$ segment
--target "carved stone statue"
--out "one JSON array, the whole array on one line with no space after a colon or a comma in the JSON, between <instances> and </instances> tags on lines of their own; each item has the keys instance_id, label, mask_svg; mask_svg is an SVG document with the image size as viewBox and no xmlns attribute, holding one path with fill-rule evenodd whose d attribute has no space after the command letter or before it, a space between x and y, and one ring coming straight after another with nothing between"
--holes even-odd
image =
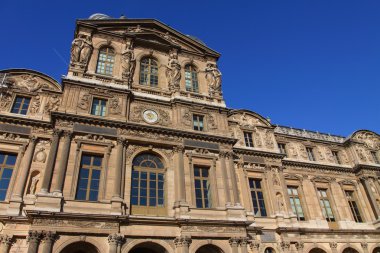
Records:
<instances>
[{"instance_id":1,"label":"carved stone statue","mask_svg":"<svg viewBox=\"0 0 380 253\"><path fill-rule=\"evenodd\" d=\"M166 76L168 83L169 89L172 91L178 91L180 88L181 71L181 67L178 60L178 55L176 50L172 50L169 54L169 59L166 72Z\"/></svg>"},{"instance_id":2,"label":"carved stone statue","mask_svg":"<svg viewBox=\"0 0 380 253\"><path fill-rule=\"evenodd\" d=\"M288 149L289 151L290 157L295 158L297 158L298 157L298 153L296 149L294 144L293 143L289 143L288 145Z\"/></svg>"},{"instance_id":3,"label":"carved stone statue","mask_svg":"<svg viewBox=\"0 0 380 253\"><path fill-rule=\"evenodd\" d=\"M36 187L38 182L40 178L40 175L38 174L32 178L31 181L30 187L29 190L29 194L34 195L36 191Z\"/></svg>"},{"instance_id":4,"label":"carved stone statue","mask_svg":"<svg viewBox=\"0 0 380 253\"><path fill-rule=\"evenodd\" d=\"M78 65L82 68L86 67L87 65L93 49L91 38L89 35L84 35L82 34L72 42L71 55L71 65L74 66Z\"/></svg>"},{"instance_id":5,"label":"carved stone statue","mask_svg":"<svg viewBox=\"0 0 380 253\"><path fill-rule=\"evenodd\" d=\"M276 199L278 210L281 212L285 211L284 205L283 198L281 194L282 193L277 193L276 195Z\"/></svg>"},{"instance_id":6,"label":"carved stone statue","mask_svg":"<svg viewBox=\"0 0 380 253\"><path fill-rule=\"evenodd\" d=\"M51 111L57 111L59 107L60 103L60 97L59 99L58 95L54 95L50 97L46 105L45 106L45 112L47 113Z\"/></svg>"},{"instance_id":7,"label":"carved stone statue","mask_svg":"<svg viewBox=\"0 0 380 253\"><path fill-rule=\"evenodd\" d=\"M134 58L133 45L131 42L129 45L127 44L125 49L122 53L122 65L121 63L122 69L122 75L125 80L127 80L128 84L130 85L132 82L133 77L135 69L136 63L136 59Z\"/></svg>"},{"instance_id":8,"label":"carved stone statue","mask_svg":"<svg viewBox=\"0 0 380 253\"><path fill-rule=\"evenodd\" d=\"M222 95L221 86L221 77L222 75L220 71L215 64L208 63L205 71L206 73L206 79L208 82L209 92L210 96L217 95L221 96Z\"/></svg>"},{"instance_id":9,"label":"carved stone statue","mask_svg":"<svg viewBox=\"0 0 380 253\"><path fill-rule=\"evenodd\" d=\"M41 103L41 100L39 96L35 96L32 101L31 107L30 109L30 113L33 114L38 113Z\"/></svg>"},{"instance_id":10,"label":"carved stone statue","mask_svg":"<svg viewBox=\"0 0 380 253\"><path fill-rule=\"evenodd\" d=\"M120 114L121 112L121 107L119 103L120 102L118 98L112 98L110 101L110 107L109 105L110 110L110 114Z\"/></svg>"}]
</instances>

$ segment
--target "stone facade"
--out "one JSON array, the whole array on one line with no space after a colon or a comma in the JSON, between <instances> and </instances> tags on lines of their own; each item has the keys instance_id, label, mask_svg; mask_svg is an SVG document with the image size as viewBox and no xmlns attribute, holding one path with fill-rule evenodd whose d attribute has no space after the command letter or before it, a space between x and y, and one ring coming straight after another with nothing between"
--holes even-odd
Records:
<instances>
[{"instance_id":1,"label":"stone facade","mask_svg":"<svg viewBox=\"0 0 380 253\"><path fill-rule=\"evenodd\" d=\"M113 19L103 15L96 15L89 19L77 21L69 69L61 84L48 76L33 70L13 69L1 71L0 121L0 194L0 251L37 253L84 252L136 253L141 252L194 253L213 252L236 253L345 252L380 253L380 136L372 131L360 130L347 137L336 136L275 125L256 113L246 110L227 109L223 99L221 74L216 64L220 55L193 37L184 35L156 20L144 19ZM85 156L93 162L87 164Z\"/></svg>"}]
</instances>

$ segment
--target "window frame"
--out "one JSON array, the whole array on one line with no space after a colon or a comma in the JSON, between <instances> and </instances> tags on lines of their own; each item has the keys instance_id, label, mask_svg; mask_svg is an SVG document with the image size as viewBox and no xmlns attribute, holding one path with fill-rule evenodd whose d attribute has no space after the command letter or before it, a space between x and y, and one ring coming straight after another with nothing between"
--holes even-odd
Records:
<instances>
[{"instance_id":1,"label":"window frame","mask_svg":"<svg viewBox=\"0 0 380 253\"><path fill-rule=\"evenodd\" d=\"M193 130L195 131L204 132L205 130L205 115L201 114L193 113L192 116L192 120ZM202 126L200 126L200 119L202 119ZM198 120L195 120L195 116L196 118ZM194 124L197 123L197 125ZM195 128L197 127L198 129Z\"/></svg>"},{"instance_id":2,"label":"window frame","mask_svg":"<svg viewBox=\"0 0 380 253\"><path fill-rule=\"evenodd\" d=\"M132 161L131 174L130 193L130 197L129 201L131 214L136 215L161 216L165 216L167 211L166 210L167 206L166 187L166 168L164 164L163 160L161 156L157 154L147 152L143 152L136 155L133 159L133 161L140 156L146 155L150 155L155 157L159 159L162 165L162 168L157 167L153 168L153 167L133 165ZM141 181L141 172L146 172L146 205L140 205ZM138 197L137 198L138 204L132 204L133 192L132 194L133 186L133 172L138 170L138 177L137 181L138 185L137 189L138 193ZM155 182L156 187L155 192L156 196L155 200L156 204L153 206L149 205L151 200L150 199L150 190L151 182ZM162 204L159 204L159 185L160 181L159 178L159 174L161 174L163 179L161 180L163 184L162 189L162 197L163 201ZM155 181L151 180L150 174L155 173Z\"/></svg>"},{"instance_id":3,"label":"window frame","mask_svg":"<svg viewBox=\"0 0 380 253\"><path fill-rule=\"evenodd\" d=\"M104 155L99 154L95 153L82 152L81 154L77 180L76 189L75 193L74 198L77 201L94 202L98 202L100 201L101 193L101 183L103 179L102 177L104 172L104 167L105 159ZM91 158L91 165L89 166L86 165L84 169L88 169L89 173L87 180L86 194L86 198L84 199L78 199L77 196L79 189L80 191L79 184L80 179L81 181L80 174L82 167L83 169L82 160L84 156L90 156ZM95 200L90 200L91 185L92 179L93 170L97 170L99 171L99 175L97 192L97 199ZM99 166L94 166L93 163L94 157L101 157L101 165Z\"/></svg>"},{"instance_id":4,"label":"window frame","mask_svg":"<svg viewBox=\"0 0 380 253\"><path fill-rule=\"evenodd\" d=\"M265 195L264 186L265 183L263 178L255 177L248 177L247 179L248 183L249 197L251 205L251 209L254 214L255 217L262 217L264 218L269 217L269 213L268 215L269 209L268 210L269 205L267 203ZM257 192L261 192L262 196L262 200L264 204L264 207L265 215L262 215L262 211L260 207L259 198L256 197L258 196ZM260 188L256 188L256 184L254 188L251 187L250 180L256 180L260 181ZM255 208L253 199L252 194L252 192L255 192L256 198L256 202L258 209L258 214L255 213Z\"/></svg>"},{"instance_id":5,"label":"window frame","mask_svg":"<svg viewBox=\"0 0 380 253\"><path fill-rule=\"evenodd\" d=\"M15 174L16 176L18 172L19 158L19 153L6 151L7 150L0 150L0 155L3 154L6 158L0 165L0 183L3 179L3 175L4 171L5 168L9 169L9 167L12 171L12 173L9 179L9 181L6 190L5 189L4 199L0 199L0 203L2 202L6 202L9 198L9 196L13 189L14 179L15 181ZM6 161L8 161L8 156L11 155L15 156L15 159L14 164L7 164Z\"/></svg>"},{"instance_id":6,"label":"window frame","mask_svg":"<svg viewBox=\"0 0 380 253\"><path fill-rule=\"evenodd\" d=\"M323 216L328 223L336 223L337 221L337 217L334 211L334 206L333 208L334 203L332 203L330 191L329 187L317 187L317 195L319 203L322 213ZM326 199L327 200L329 204L329 208L331 209L332 219L327 215L328 213L325 203ZM322 196L320 193L320 191L325 191L326 193L326 197ZM321 205L321 201L323 201L323 206Z\"/></svg>"},{"instance_id":7,"label":"window frame","mask_svg":"<svg viewBox=\"0 0 380 253\"><path fill-rule=\"evenodd\" d=\"M107 98L103 98L94 96L92 98L90 110L90 114L93 116L101 117L105 117L108 116L108 106L109 102ZM100 115L94 114L93 112L93 108L95 100L99 100L99 102L104 101L105 103L104 109L105 107L104 115L101 115L101 114L102 110L100 110L99 109ZM100 109L104 108L102 107L100 107Z\"/></svg>"},{"instance_id":8,"label":"window frame","mask_svg":"<svg viewBox=\"0 0 380 253\"><path fill-rule=\"evenodd\" d=\"M246 147L248 147L253 148L254 146L253 138L253 134L252 132L244 131L243 130L244 142Z\"/></svg>"},{"instance_id":9,"label":"window frame","mask_svg":"<svg viewBox=\"0 0 380 253\"><path fill-rule=\"evenodd\" d=\"M32 97L30 96L28 96L16 94L13 100L12 106L10 108L10 113L21 115L25 115L24 116L28 115L28 114L30 107L32 99ZM19 107L17 112L13 112L13 110L17 101L17 98L22 98L22 102ZM29 101L25 114L24 114L19 111L25 110L21 108L24 104L24 100L26 99L29 99Z\"/></svg>"},{"instance_id":10,"label":"window frame","mask_svg":"<svg viewBox=\"0 0 380 253\"><path fill-rule=\"evenodd\" d=\"M333 156L333 158L336 164L342 164L342 163L339 156L339 151L335 150L332 150L331 152Z\"/></svg>"},{"instance_id":11,"label":"window frame","mask_svg":"<svg viewBox=\"0 0 380 253\"><path fill-rule=\"evenodd\" d=\"M146 56L141 58L139 65L139 85L141 85L153 88L157 88L159 85L159 61L155 58L148 56ZM143 78L142 78L146 73L146 76L145 83L142 82ZM145 60L148 59L148 63L144 63L143 61ZM154 73L153 69L155 69L156 73L156 75L154 75ZM148 71L144 72L142 72L146 69L148 69ZM152 82L152 77L155 77L153 78L154 82ZM152 63L153 61L155 64L154 66ZM144 64L144 69L143 67Z\"/></svg>"},{"instance_id":12,"label":"window frame","mask_svg":"<svg viewBox=\"0 0 380 253\"><path fill-rule=\"evenodd\" d=\"M211 174L212 172L210 167L195 164L194 166L193 164L193 172L192 170L193 175L193 179L194 197L194 203L196 208L199 209L210 209L214 207L213 198L213 186L211 178ZM201 188L200 187L201 193L202 207L199 207L197 204L197 193L196 180L200 180L200 184ZM199 177L195 175L195 171L196 169L205 170L207 170L207 177L204 177L202 172ZM209 187L207 190L207 196L205 195L203 181L207 181L207 183ZM206 196L207 198L208 206L206 206Z\"/></svg>"},{"instance_id":13,"label":"window frame","mask_svg":"<svg viewBox=\"0 0 380 253\"><path fill-rule=\"evenodd\" d=\"M192 64L186 64L184 68L184 73L185 73L184 77L185 85L185 90L189 92L199 93L199 89L198 72L198 68ZM190 83L190 87L186 84L188 84L187 81L191 82ZM190 77L187 77L187 73L189 73ZM186 69L189 68L191 69ZM195 87L197 88L194 88Z\"/></svg>"},{"instance_id":14,"label":"window frame","mask_svg":"<svg viewBox=\"0 0 380 253\"><path fill-rule=\"evenodd\" d=\"M309 161L316 161L316 159L314 153L314 148L312 147L306 147L306 151L308 158Z\"/></svg>"},{"instance_id":15,"label":"window frame","mask_svg":"<svg viewBox=\"0 0 380 253\"><path fill-rule=\"evenodd\" d=\"M109 76L113 76L116 59L116 54L115 49L109 46L104 46L100 48L99 47L98 54L96 65L95 73L101 75ZM100 58L103 50L106 50L105 59L106 60L101 60ZM99 66L100 64L104 64L104 70L103 72L99 72ZM111 62L108 61L108 56L112 56L113 57L113 61ZM107 67L109 67L110 65L112 70L111 73L107 72ZM112 53L108 52L112 49Z\"/></svg>"},{"instance_id":16,"label":"window frame","mask_svg":"<svg viewBox=\"0 0 380 253\"><path fill-rule=\"evenodd\" d=\"M306 221L307 219L307 217L304 206L303 194L302 196L303 191L301 188L301 186L297 185L287 184L286 186L287 190L287 194L290 202L290 207L295 215L297 216L297 220L300 221ZM304 220L300 219L300 216L298 212L298 210L295 206L294 209L297 211L295 212L294 213L292 202L291 199L298 198L303 216ZM297 195L289 193L289 188L296 189L297 191Z\"/></svg>"},{"instance_id":17,"label":"window frame","mask_svg":"<svg viewBox=\"0 0 380 253\"><path fill-rule=\"evenodd\" d=\"M351 216L356 223L364 223L363 214L361 210L360 204L357 196L357 192L353 189L350 189L344 188L343 191L347 202L349 207ZM352 196L349 196L354 199L352 200L350 200L347 195L348 192L352 193ZM357 210L353 210L355 207L353 207L353 204L354 202L356 209Z\"/></svg>"},{"instance_id":18,"label":"window frame","mask_svg":"<svg viewBox=\"0 0 380 253\"><path fill-rule=\"evenodd\" d=\"M288 155L287 156L286 145L285 143L278 142L277 145L278 143L278 148L281 154L285 155L286 158Z\"/></svg>"}]
</instances>

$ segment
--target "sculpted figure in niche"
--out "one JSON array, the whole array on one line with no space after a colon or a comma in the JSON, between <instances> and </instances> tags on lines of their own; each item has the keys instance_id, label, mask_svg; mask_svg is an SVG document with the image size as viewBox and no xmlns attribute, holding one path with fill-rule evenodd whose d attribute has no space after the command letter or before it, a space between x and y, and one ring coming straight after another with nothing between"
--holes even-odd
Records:
<instances>
[{"instance_id":1,"label":"sculpted figure in niche","mask_svg":"<svg viewBox=\"0 0 380 253\"><path fill-rule=\"evenodd\" d=\"M71 65L75 65L77 64L81 65L81 67L87 66L91 53L93 48L91 38L89 35L86 35L82 34L72 42L71 55Z\"/></svg>"},{"instance_id":2,"label":"sculpted figure in niche","mask_svg":"<svg viewBox=\"0 0 380 253\"><path fill-rule=\"evenodd\" d=\"M278 209L280 212L284 212L285 210L284 205L283 198L281 194L281 193L278 192L276 195L276 200Z\"/></svg>"},{"instance_id":3,"label":"sculpted figure in niche","mask_svg":"<svg viewBox=\"0 0 380 253\"><path fill-rule=\"evenodd\" d=\"M39 173L31 179L31 182L29 190L29 194L34 195L35 195L37 183L38 183L40 178L40 174Z\"/></svg>"},{"instance_id":4,"label":"sculpted figure in niche","mask_svg":"<svg viewBox=\"0 0 380 253\"><path fill-rule=\"evenodd\" d=\"M110 101L110 114L120 114L121 112L121 106L119 105L119 101L120 102L118 98L112 98Z\"/></svg>"},{"instance_id":5,"label":"sculpted figure in niche","mask_svg":"<svg viewBox=\"0 0 380 253\"><path fill-rule=\"evenodd\" d=\"M166 72L166 76L168 83L169 89L172 91L178 91L180 88L181 71L181 67L179 63L178 58L177 50L171 50L169 54L169 59Z\"/></svg>"},{"instance_id":6,"label":"sculpted figure in niche","mask_svg":"<svg viewBox=\"0 0 380 253\"><path fill-rule=\"evenodd\" d=\"M41 104L40 98L41 97L37 96L35 97L34 97L31 105L30 112L30 113L34 114L38 112L39 109Z\"/></svg>"},{"instance_id":7,"label":"sculpted figure in niche","mask_svg":"<svg viewBox=\"0 0 380 253\"><path fill-rule=\"evenodd\" d=\"M45 163L47 156L45 150L45 148L41 147L40 147L35 154L33 160L34 162L38 162Z\"/></svg>"},{"instance_id":8,"label":"sculpted figure in niche","mask_svg":"<svg viewBox=\"0 0 380 253\"><path fill-rule=\"evenodd\" d=\"M60 97L59 99L58 95L52 95L49 99L46 105L45 106L45 112L56 111L58 110L60 103Z\"/></svg>"},{"instance_id":9,"label":"sculpted figure in niche","mask_svg":"<svg viewBox=\"0 0 380 253\"><path fill-rule=\"evenodd\" d=\"M136 64L136 59L134 58L133 43L131 42L129 42L126 46L122 53L122 74L123 78L127 80L128 84L131 84L134 73L135 68Z\"/></svg>"},{"instance_id":10,"label":"sculpted figure in niche","mask_svg":"<svg viewBox=\"0 0 380 253\"><path fill-rule=\"evenodd\" d=\"M78 104L78 108L82 109L83 110L87 110L89 108L90 102L90 95L88 94L83 94Z\"/></svg>"},{"instance_id":11,"label":"sculpted figure in niche","mask_svg":"<svg viewBox=\"0 0 380 253\"><path fill-rule=\"evenodd\" d=\"M221 77L222 75L220 71L215 64L208 63L205 71L206 73L206 79L208 82L209 92L210 96L218 95L220 96L222 95L221 86Z\"/></svg>"}]
</instances>

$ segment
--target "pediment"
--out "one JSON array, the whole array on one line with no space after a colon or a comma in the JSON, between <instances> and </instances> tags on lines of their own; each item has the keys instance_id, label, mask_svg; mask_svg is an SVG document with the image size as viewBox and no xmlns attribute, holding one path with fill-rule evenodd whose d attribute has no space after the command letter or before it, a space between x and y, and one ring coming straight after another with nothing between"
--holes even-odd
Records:
<instances>
[{"instance_id":1,"label":"pediment","mask_svg":"<svg viewBox=\"0 0 380 253\"><path fill-rule=\"evenodd\" d=\"M234 110L229 113L228 119L230 122L234 122L237 123L240 127L245 128L253 128L257 126L270 127L272 126L270 122L260 115L256 113L246 110Z\"/></svg>"},{"instance_id":2,"label":"pediment","mask_svg":"<svg viewBox=\"0 0 380 253\"><path fill-rule=\"evenodd\" d=\"M149 41L155 43L168 46L174 46L185 52L198 54L199 55L209 55L218 58L220 54L208 47L201 41L194 37L183 34L168 26L156 20L146 19L137 20L133 19L110 19L108 20L82 20L78 21L78 27L81 25L86 26L91 25L92 29L95 28L97 32L102 32L119 36L127 36L134 37L137 43L145 41Z\"/></svg>"},{"instance_id":3,"label":"pediment","mask_svg":"<svg viewBox=\"0 0 380 253\"><path fill-rule=\"evenodd\" d=\"M60 84L55 80L49 76L39 72L33 70L25 69L10 69L1 71L0 72L4 77L4 81L10 89L15 89L28 92L38 92L42 90L48 90L57 92L61 92L62 88Z\"/></svg>"},{"instance_id":4,"label":"pediment","mask_svg":"<svg viewBox=\"0 0 380 253\"><path fill-rule=\"evenodd\" d=\"M363 144L368 148L373 149L380 149L380 137L378 134L371 131L365 130L359 130L352 134L350 138Z\"/></svg>"}]
</instances>

